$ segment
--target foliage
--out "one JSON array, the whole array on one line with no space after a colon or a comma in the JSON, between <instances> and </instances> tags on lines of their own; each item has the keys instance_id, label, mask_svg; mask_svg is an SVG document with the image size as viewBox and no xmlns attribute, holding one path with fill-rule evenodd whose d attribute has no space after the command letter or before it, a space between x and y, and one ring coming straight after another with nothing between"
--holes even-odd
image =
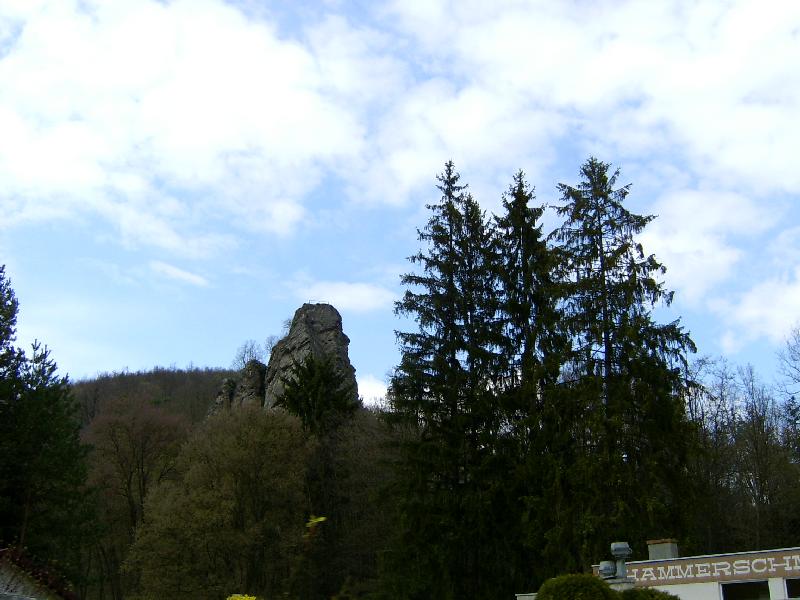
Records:
<instances>
[{"instance_id":1,"label":"foliage","mask_svg":"<svg viewBox=\"0 0 800 600\"><path fill-rule=\"evenodd\" d=\"M391 471L386 467L393 457L392 434L382 421L380 414L368 409L361 409L335 430L321 437L308 465L307 484L313 512L328 517L317 528L310 558L306 590L312 590L300 597L357 597L374 589L379 557L386 551L387 541L396 525L395 497L381 492L390 485Z\"/></svg>"},{"instance_id":2,"label":"foliage","mask_svg":"<svg viewBox=\"0 0 800 600\"><path fill-rule=\"evenodd\" d=\"M144 500L151 487L167 479L174 470L177 453L186 435L188 427L184 419L161 408L140 400L119 399L104 406L103 412L90 423L84 437L92 446L93 478L95 483L108 494L119 498L124 508L120 521L125 523L131 535L144 518Z\"/></svg>"},{"instance_id":3,"label":"foliage","mask_svg":"<svg viewBox=\"0 0 800 600\"><path fill-rule=\"evenodd\" d=\"M233 371L214 368L199 368L190 366L184 369L172 367L154 367L153 369L133 372L125 370L112 373L103 373L92 379L87 379L72 383L73 394L80 407L81 425L86 426L103 411L105 405L109 403L118 403L122 401L141 402L160 407L171 413L183 416L193 423L199 423L204 419L219 390L220 382L223 378L233 376Z\"/></svg>"},{"instance_id":4,"label":"foliage","mask_svg":"<svg viewBox=\"0 0 800 600\"><path fill-rule=\"evenodd\" d=\"M789 395L793 395L800 392L800 325L797 325L790 330L783 347L778 353L779 367L780 372L783 378L783 391Z\"/></svg>"},{"instance_id":5,"label":"foliage","mask_svg":"<svg viewBox=\"0 0 800 600\"><path fill-rule=\"evenodd\" d=\"M19 382L19 371L22 361L22 352L13 346L16 339L16 325L19 306L16 296L9 280L5 274L5 266L0 264L0 387L1 399L12 398L16 393L16 387Z\"/></svg>"},{"instance_id":6,"label":"foliage","mask_svg":"<svg viewBox=\"0 0 800 600\"><path fill-rule=\"evenodd\" d=\"M684 547L697 552L742 551L757 548L787 547L796 544L796 532L800 523L794 508L800 497L800 465L795 458L797 420L792 418L793 405L791 399L781 406L776 397L776 391L759 380L751 367L735 369L726 363L703 360L695 364L693 378L704 381L704 385L696 387L688 402L688 410L696 431L696 440L690 465L692 478L699 483L699 492L689 513L693 520Z\"/></svg>"},{"instance_id":7,"label":"foliage","mask_svg":"<svg viewBox=\"0 0 800 600\"><path fill-rule=\"evenodd\" d=\"M169 480L180 484L184 477L175 460L187 430L183 400L197 392L212 394L224 372L209 370L189 370L160 369L150 372L105 375L80 383L81 398L94 398L94 417L84 431L84 439L92 443L90 480L97 488L97 534L84 540L86 568L91 580L86 592L88 598L126 598L137 591L139 572L136 568L120 571L128 554L134 520L142 531L141 523L149 519L146 502L142 505L141 500L158 483ZM348 582L348 589L368 590L377 570L377 558L384 545L393 514L389 499L377 495L388 474L385 466L388 447L386 440L389 433L375 412L360 409L351 416L335 420L337 425L310 442L306 432L297 439L300 446L309 445L301 471L304 493L309 500L299 503L311 513L326 515L326 521L319 527L312 544L297 540L300 548L293 555L289 584L297 586L303 581L312 589L324 589L332 595ZM320 469L320 458L327 456L326 468ZM308 557L318 562L322 567L309 563Z\"/></svg>"},{"instance_id":8,"label":"foliage","mask_svg":"<svg viewBox=\"0 0 800 600\"><path fill-rule=\"evenodd\" d=\"M449 162L439 177L440 203L428 205L431 215L419 238L426 247L410 259L420 270L401 277L408 288L395 310L416 320L417 331L397 333L402 357L391 384L392 422L411 431L398 468L401 521L388 568L400 576L389 588L397 596L491 597L539 582L554 569L583 569L601 556L609 539L621 535L637 543L655 535L683 533L680 511L687 486L685 466L692 433L683 411L685 354L695 347L678 322L657 325L650 314L656 305L672 299L658 278L666 269L635 239L653 217L635 215L622 206L630 187L615 188L618 172L609 175L609 166L591 157L581 168L583 179L577 186L560 185L564 204L556 209L565 222L547 239L541 229L542 207L532 207L533 193L521 172L516 174L503 202L504 214L488 223Z\"/></svg>"},{"instance_id":9,"label":"foliage","mask_svg":"<svg viewBox=\"0 0 800 600\"><path fill-rule=\"evenodd\" d=\"M353 414L360 404L353 388L335 368L330 358L319 359L310 354L301 362L295 363L283 378L284 390L282 396L276 400L276 405L299 417L307 429L316 434L324 433L334 427Z\"/></svg>"},{"instance_id":10,"label":"foliage","mask_svg":"<svg viewBox=\"0 0 800 600\"><path fill-rule=\"evenodd\" d=\"M12 403L20 396L22 385L22 370L24 362L24 353L13 345L16 340L16 326L19 304L10 282L5 275L5 266L0 264L0 404L0 410L7 411L11 409Z\"/></svg>"},{"instance_id":11,"label":"foliage","mask_svg":"<svg viewBox=\"0 0 800 600\"><path fill-rule=\"evenodd\" d=\"M567 567L560 556L548 555L555 539L552 517L559 514L547 507L559 507L559 498L552 494L551 482L561 474L559 427L552 426L564 411L556 386L570 341L562 326L563 319L559 305L560 291L556 275L560 256L543 235L541 221L545 207L532 205L535 197L521 170L515 176L503 199L503 213L495 218L499 257L498 282L500 301L499 318L504 326L500 349L507 370L496 396L506 423L503 445L495 449L497 465L508 474L502 483L506 504L495 516L503 526L509 572L514 574L516 589L534 588L547 577ZM519 498L525 498L533 510L523 510ZM542 560L530 561L532 551L541 556ZM498 458L503 458L505 465L500 467Z\"/></svg>"},{"instance_id":12,"label":"foliage","mask_svg":"<svg viewBox=\"0 0 800 600\"><path fill-rule=\"evenodd\" d=\"M683 404L685 383L681 370L694 345L677 321L660 325L653 320L652 311L659 303L670 304L672 296L658 279L666 270L653 255L647 255L637 237L654 217L633 214L623 206L631 186L616 187L619 171L609 173L610 165L591 157L581 168L582 181L576 186L559 184L564 204L556 209L565 221L550 237L559 244L563 327L573 344L562 370L560 428L570 430L571 442L567 440L568 463L560 465L569 496L564 505L577 525L572 532L560 530L558 544L567 546L580 567L586 567L601 554L608 540L615 536L640 544L649 536L683 532L681 503L691 497L685 467L691 432L686 421Z\"/></svg>"},{"instance_id":13,"label":"foliage","mask_svg":"<svg viewBox=\"0 0 800 600\"><path fill-rule=\"evenodd\" d=\"M654 217L636 215L624 208L623 203L630 190L630 184L614 190L619 174L619 170L608 176L609 165L591 157L581 168L583 179L576 187L559 183L564 204L556 209L565 220L552 237L561 244L566 291L564 301L569 330L575 338L574 359L582 374L600 375L608 380L615 373L626 369L629 361L649 354L670 362L681 357L682 352L693 347L691 341L676 323L656 326L650 317L651 308L661 302L671 304L672 296L656 278L667 270L653 255L645 255L642 245L634 239ZM603 392L606 404L613 401L607 380Z\"/></svg>"},{"instance_id":14,"label":"foliage","mask_svg":"<svg viewBox=\"0 0 800 600\"><path fill-rule=\"evenodd\" d=\"M127 590L135 586L135 581L128 581L120 570L134 537L135 530L145 519L145 499L151 488L174 475L176 458L181 444L186 437L188 426L185 418L138 398L120 397L103 403L101 412L84 430L84 439L91 444L89 480L96 490L99 532L87 549L93 574L103 588L107 587L112 598L122 598Z\"/></svg>"},{"instance_id":15,"label":"foliage","mask_svg":"<svg viewBox=\"0 0 800 600\"><path fill-rule=\"evenodd\" d=\"M301 419L305 428L317 441L307 465L306 486L311 512L326 520L315 524L307 537L307 551L303 557L303 566L293 578L293 594L306 598L328 598L337 593L349 578L367 580L375 576L375 556L381 541L381 531L375 531L375 524L384 521L377 511L381 505L370 493L375 490L375 471L382 452L377 446L383 436L379 423L369 411L361 410L355 391L334 367L330 359L318 360L309 354L303 362L296 364L284 378L284 393L275 403Z\"/></svg>"},{"instance_id":16,"label":"foliage","mask_svg":"<svg viewBox=\"0 0 800 600\"><path fill-rule=\"evenodd\" d=\"M653 588L636 587L631 589L625 590L620 593L621 600L674 600L679 597L664 591Z\"/></svg>"},{"instance_id":17,"label":"foliage","mask_svg":"<svg viewBox=\"0 0 800 600\"><path fill-rule=\"evenodd\" d=\"M136 578L121 571L133 538L133 530L144 514L143 500L152 484L173 475L174 460L190 426L203 420L219 388L221 379L231 373L227 370L190 367L184 369L156 367L147 371L106 373L72 384L73 395L79 408L83 440L94 446L89 455L89 482L94 490L86 499L94 503L95 517L91 534L83 536L80 546L83 587L81 593L84 598L121 600L137 586Z\"/></svg>"},{"instance_id":18,"label":"foliage","mask_svg":"<svg viewBox=\"0 0 800 600\"><path fill-rule=\"evenodd\" d=\"M554 577L544 582L537 594L537 600L617 600L617 593L598 577L588 574L573 574Z\"/></svg>"},{"instance_id":19,"label":"foliage","mask_svg":"<svg viewBox=\"0 0 800 600\"><path fill-rule=\"evenodd\" d=\"M403 275L401 282L408 287L395 312L416 318L417 331L397 333L403 355L391 382L392 422L417 433L405 439L398 474L401 517L392 553L387 556L386 570L387 595L402 597L453 597L492 598L512 592L516 583L508 543L497 532L514 512L507 509L515 502L505 485L506 475L513 469L503 448L507 420L493 393L502 386L508 363L499 351L504 323L498 316L497 281L498 252L494 229L461 181L451 161L438 178L441 201L428 206L431 214L426 227L419 231L419 239L427 246L409 259L420 271Z\"/></svg>"},{"instance_id":20,"label":"foliage","mask_svg":"<svg viewBox=\"0 0 800 600\"><path fill-rule=\"evenodd\" d=\"M518 171L503 198L504 214L495 217L498 258L497 272L501 298L500 314L504 327L501 343L503 359L508 362L503 386L520 391L519 397L539 398L544 385L558 377L560 349L564 344L557 327L560 316L557 309L558 292L554 278L558 255L548 245L542 230L541 220L545 206L530 206L535 199L533 190L526 181L523 172Z\"/></svg>"},{"instance_id":21,"label":"foliage","mask_svg":"<svg viewBox=\"0 0 800 600\"><path fill-rule=\"evenodd\" d=\"M30 555L41 561L60 560L60 570L75 580L78 576L77 541L83 537L90 514L85 500L86 448L79 439L79 423L67 379L57 375L57 367L47 348L35 341L30 356L13 346L18 304L4 269L0 267L0 393L0 542L25 548Z\"/></svg>"},{"instance_id":22,"label":"foliage","mask_svg":"<svg viewBox=\"0 0 800 600\"><path fill-rule=\"evenodd\" d=\"M166 596L191 599L219 598L229 589L246 589L264 597L275 597L285 592L302 549L302 537L308 512L304 494L304 470L311 447L297 418L281 412L244 408L210 418L192 436L179 455L177 479L160 483L148 495L146 505L147 520L140 526L127 562L128 568L141 577L141 598Z\"/></svg>"},{"instance_id":23,"label":"foliage","mask_svg":"<svg viewBox=\"0 0 800 600\"><path fill-rule=\"evenodd\" d=\"M254 340L250 339L242 343L237 350L231 365L231 369L236 370L243 370L249 361L256 360L260 362L265 363L268 358L271 347L268 347L269 342L263 346Z\"/></svg>"}]
</instances>

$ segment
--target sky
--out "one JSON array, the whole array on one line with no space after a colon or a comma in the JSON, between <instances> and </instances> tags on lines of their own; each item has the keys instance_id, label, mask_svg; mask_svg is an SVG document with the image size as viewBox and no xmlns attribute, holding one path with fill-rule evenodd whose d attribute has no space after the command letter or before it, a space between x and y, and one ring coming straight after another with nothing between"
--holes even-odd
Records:
<instances>
[{"instance_id":1,"label":"sky","mask_svg":"<svg viewBox=\"0 0 800 600\"><path fill-rule=\"evenodd\" d=\"M425 204L438 201L435 176L451 158L485 211L496 212L516 170L523 168L541 203L558 204L557 183L577 184L580 166L590 155L621 168L620 182L633 184L626 206L635 213L657 215L640 239L666 266L665 285L676 292L674 303L656 312L659 321L681 318L701 353L755 366L766 380L776 376L776 352L800 317L800 7L797 1L422 1L114 0L3 0L0 4L0 258L20 302L17 342L25 347L36 338L49 346L61 372L76 380L105 372L191 365L228 367L242 342L280 334L285 321L304 302L331 302L341 312L361 393L367 399L382 396L388 374L400 358L393 331L414 326L394 316L393 303L403 292L398 276L412 268L405 258L418 250L417 231L428 220Z\"/></svg>"}]
</instances>

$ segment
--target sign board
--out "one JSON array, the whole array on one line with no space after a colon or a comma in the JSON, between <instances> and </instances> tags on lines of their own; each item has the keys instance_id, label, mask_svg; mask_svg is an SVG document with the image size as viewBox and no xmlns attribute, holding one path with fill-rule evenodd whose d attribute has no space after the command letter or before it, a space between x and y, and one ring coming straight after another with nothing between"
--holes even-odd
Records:
<instances>
[{"instance_id":1,"label":"sign board","mask_svg":"<svg viewBox=\"0 0 800 600\"><path fill-rule=\"evenodd\" d=\"M639 561L627 563L627 576L635 580L637 586L643 586L714 582L737 581L777 577L786 578L800 578L800 547L782 550L680 558L652 561Z\"/></svg>"}]
</instances>

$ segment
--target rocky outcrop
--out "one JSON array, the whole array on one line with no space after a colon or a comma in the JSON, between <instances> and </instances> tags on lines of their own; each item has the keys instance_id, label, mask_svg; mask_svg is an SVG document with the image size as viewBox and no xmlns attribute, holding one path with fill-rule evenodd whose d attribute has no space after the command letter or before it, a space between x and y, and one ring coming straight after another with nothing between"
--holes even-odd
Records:
<instances>
[{"instance_id":1,"label":"rocky outcrop","mask_svg":"<svg viewBox=\"0 0 800 600\"><path fill-rule=\"evenodd\" d=\"M348 353L349 339L343 332L340 313L330 304L305 304L296 311L287 335L273 347L265 377L265 407L272 407L283 392L283 380L293 365L302 363L309 355L318 360L330 360L334 369L341 377L345 385L353 387L354 401L358 398L355 375L355 370L350 362Z\"/></svg>"},{"instance_id":2,"label":"rocky outcrop","mask_svg":"<svg viewBox=\"0 0 800 600\"><path fill-rule=\"evenodd\" d=\"M336 372L340 375L345 386L350 386L353 391L353 400L357 401L358 395L354 369L350 362L348 353L349 339L343 332L340 313L330 304L305 304L296 311L286 336L274 345L267 366L257 360L250 360L235 378L225 378L208 414L214 414L222 410L251 405L268 408L272 407L284 391L283 381L295 364L301 364L309 355L318 360L329 360Z\"/></svg>"},{"instance_id":3,"label":"rocky outcrop","mask_svg":"<svg viewBox=\"0 0 800 600\"><path fill-rule=\"evenodd\" d=\"M236 387L235 400L242 406L250 405L263 406L264 402L264 378L266 371L266 365L254 359L247 362L244 368L240 373L239 380Z\"/></svg>"},{"instance_id":4,"label":"rocky outcrop","mask_svg":"<svg viewBox=\"0 0 800 600\"><path fill-rule=\"evenodd\" d=\"M251 405L260 407L264 406L264 378L267 367L261 362L255 359L249 361L236 377L223 379L220 389L208 413L215 414L221 410Z\"/></svg>"}]
</instances>

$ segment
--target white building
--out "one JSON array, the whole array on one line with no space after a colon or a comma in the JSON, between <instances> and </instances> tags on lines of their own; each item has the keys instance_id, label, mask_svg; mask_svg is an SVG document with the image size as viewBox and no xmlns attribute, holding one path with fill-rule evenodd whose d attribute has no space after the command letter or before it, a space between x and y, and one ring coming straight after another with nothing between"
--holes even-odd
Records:
<instances>
[{"instance_id":1,"label":"white building","mask_svg":"<svg viewBox=\"0 0 800 600\"><path fill-rule=\"evenodd\" d=\"M678 596L683 600L783 600L791 598L800 598L800 548L794 548L686 557L679 557L675 539L648 541L649 560L627 562L627 575L637 587L652 587Z\"/></svg>"}]
</instances>

